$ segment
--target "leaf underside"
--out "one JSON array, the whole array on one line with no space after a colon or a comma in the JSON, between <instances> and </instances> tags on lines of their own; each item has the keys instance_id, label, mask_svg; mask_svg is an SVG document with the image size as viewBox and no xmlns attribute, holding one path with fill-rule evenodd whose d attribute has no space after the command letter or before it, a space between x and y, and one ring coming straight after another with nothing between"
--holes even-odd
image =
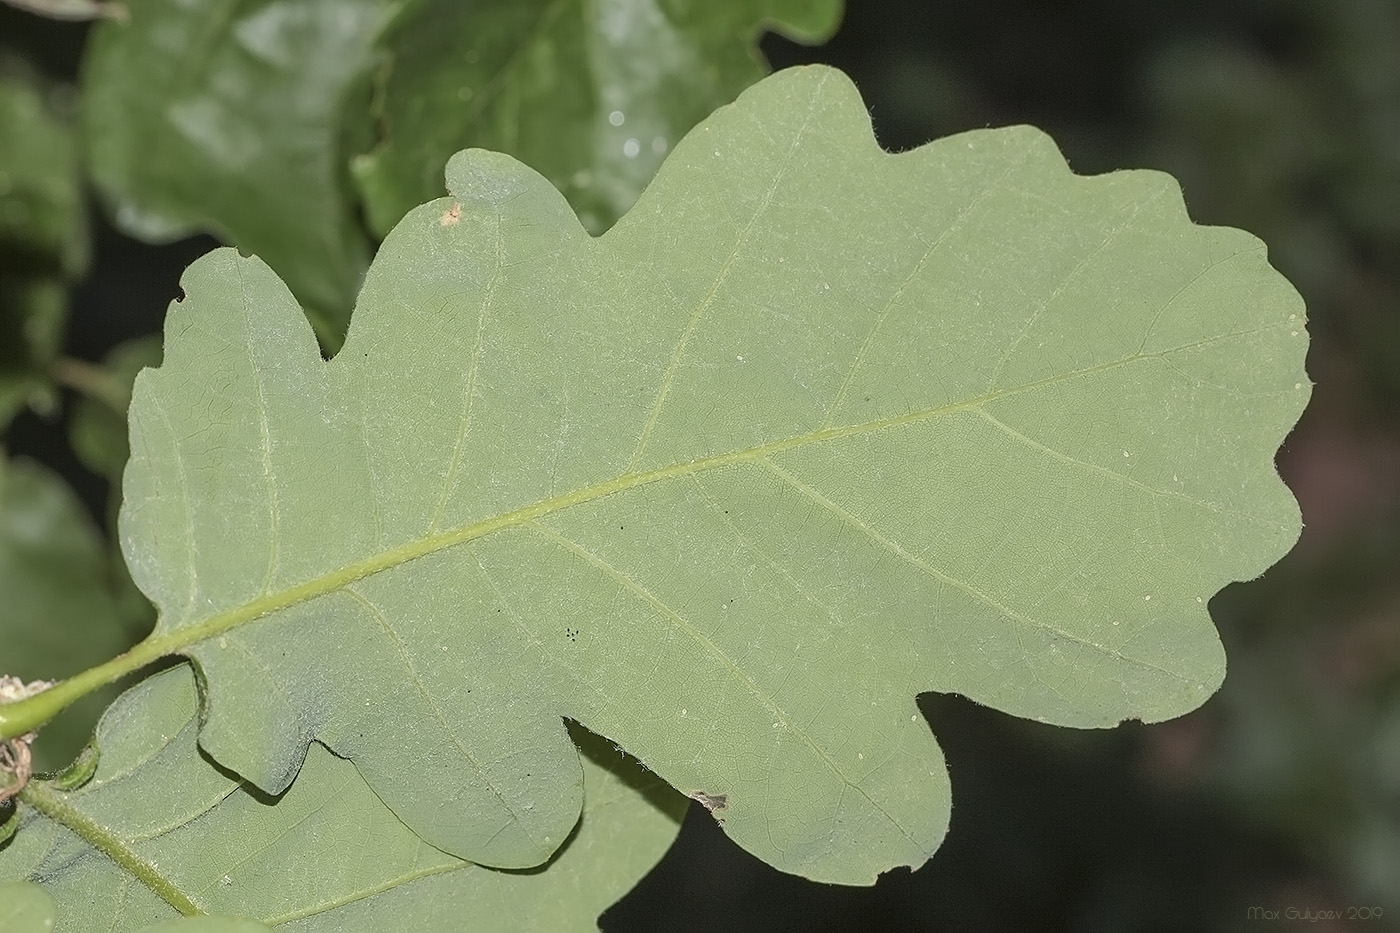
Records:
<instances>
[{"instance_id":1,"label":"leaf underside","mask_svg":"<svg viewBox=\"0 0 1400 933\"><path fill-rule=\"evenodd\" d=\"M1174 181L1154 171L1075 177L1046 136L1026 127L964 133L896 156L879 150L857 92L839 72L813 66L769 77L685 137L636 206L603 237L591 238L547 181L507 156L470 149L448 165L449 197L414 210L388 237L367 276L344 348L327 363L292 296L260 260L221 250L192 265L167 319L165 363L136 380L121 538L134 578L161 611L155 637L194 658L205 685L204 750L270 794L285 790L314 739L348 760L399 818L434 847L483 864L520 868L540 863L563 841L579 812L583 776L562 716L614 740L683 793L725 802L714 814L738 843L781 869L825 881L866 884L893 865L921 865L945 835L951 800L945 765L914 702L920 691L956 692L1015 715L1077 727L1167 719L1197 707L1221 682L1225 661L1205 604L1226 582L1256 577L1296 540L1299 514L1271 459L1307 399L1303 306L1251 235L1190 224Z\"/></svg>"},{"instance_id":2,"label":"leaf underside","mask_svg":"<svg viewBox=\"0 0 1400 933\"><path fill-rule=\"evenodd\" d=\"M180 916L164 894L209 914L251 918L288 931L451 930L593 930L597 915L636 883L673 841L685 801L595 738L581 733L589 791L582 822L546 870L536 873L501 873L462 862L426 844L403 825L375 796L352 764L313 744L296 783L281 797L269 800L212 766L196 749L196 684L189 668L183 665L148 679L113 704L98 731L101 754L97 775L77 791L64 792L43 784L32 785L13 845L0 852L0 877L36 879L61 907L62 930L136 930Z\"/></svg>"}]
</instances>

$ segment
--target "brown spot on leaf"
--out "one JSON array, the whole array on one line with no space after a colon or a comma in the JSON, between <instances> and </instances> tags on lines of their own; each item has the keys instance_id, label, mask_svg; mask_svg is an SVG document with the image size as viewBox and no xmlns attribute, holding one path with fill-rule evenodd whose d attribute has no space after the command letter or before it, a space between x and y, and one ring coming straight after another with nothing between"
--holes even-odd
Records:
<instances>
[{"instance_id":1,"label":"brown spot on leaf","mask_svg":"<svg viewBox=\"0 0 1400 933\"><path fill-rule=\"evenodd\" d=\"M461 206L460 202L454 202L450 208L440 217L440 226L448 226L457 224L460 220L461 216Z\"/></svg>"},{"instance_id":2,"label":"brown spot on leaf","mask_svg":"<svg viewBox=\"0 0 1400 933\"><path fill-rule=\"evenodd\" d=\"M713 815L718 822L723 823L723 813L727 807L727 794L711 794L701 791L695 791L686 795L702 804Z\"/></svg>"}]
</instances>

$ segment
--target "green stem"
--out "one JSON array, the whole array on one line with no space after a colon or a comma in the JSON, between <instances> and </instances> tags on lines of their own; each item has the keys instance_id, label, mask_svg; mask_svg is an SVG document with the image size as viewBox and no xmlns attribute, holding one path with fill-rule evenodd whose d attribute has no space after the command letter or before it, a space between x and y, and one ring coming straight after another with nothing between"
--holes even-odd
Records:
<instances>
[{"instance_id":1,"label":"green stem","mask_svg":"<svg viewBox=\"0 0 1400 933\"><path fill-rule=\"evenodd\" d=\"M19 799L74 832L152 890L156 894L182 914L188 916L202 915L204 911L166 877L159 872L157 864L142 857L124 840L67 802L64 795L47 786L45 782L35 781L19 794Z\"/></svg>"},{"instance_id":2,"label":"green stem","mask_svg":"<svg viewBox=\"0 0 1400 933\"><path fill-rule=\"evenodd\" d=\"M129 390L120 382L99 366L69 356L55 361L51 373L55 381L62 385L75 390L103 404L122 417L126 416L130 398Z\"/></svg>"},{"instance_id":3,"label":"green stem","mask_svg":"<svg viewBox=\"0 0 1400 933\"><path fill-rule=\"evenodd\" d=\"M127 652L24 699L0 705L0 742L37 730L74 702L87 694L171 653L163 643L167 639L152 639L137 645Z\"/></svg>"},{"instance_id":4,"label":"green stem","mask_svg":"<svg viewBox=\"0 0 1400 933\"><path fill-rule=\"evenodd\" d=\"M770 456L784 450L967 409L974 409L985 402L1026 390L1024 386L929 410L859 424L828 428L758 446L665 466L639 473L628 473L448 531L420 538L281 591L268 594L244 604L143 641L124 654L16 703L0 704L0 742L37 729L77 699L167 655L180 653L189 647L249 622L341 589L361 579L411 561L580 504L598 500L612 494L743 462L765 462Z\"/></svg>"},{"instance_id":5,"label":"green stem","mask_svg":"<svg viewBox=\"0 0 1400 933\"><path fill-rule=\"evenodd\" d=\"M980 409L986 403L1018 394L1040 385L1051 384L1060 377L992 392L973 399L868 422L825 428L761 445L615 477L451 530L419 538L320 576L143 641L124 654L16 703L0 704L0 742L36 730L77 699L152 662L270 614L340 590L361 579L411 561L574 506L647 485L746 462L766 463L771 456L786 450L919 421L954 412ZM1083 370L1081 375L1107 369L1116 363Z\"/></svg>"},{"instance_id":6,"label":"green stem","mask_svg":"<svg viewBox=\"0 0 1400 933\"><path fill-rule=\"evenodd\" d=\"M148 638L122 654L22 700L0 704L0 742L37 730L78 699L164 657L180 653L191 646L221 634L246 623L334 590L403 560L400 550L252 601L210 617L201 622Z\"/></svg>"}]
</instances>

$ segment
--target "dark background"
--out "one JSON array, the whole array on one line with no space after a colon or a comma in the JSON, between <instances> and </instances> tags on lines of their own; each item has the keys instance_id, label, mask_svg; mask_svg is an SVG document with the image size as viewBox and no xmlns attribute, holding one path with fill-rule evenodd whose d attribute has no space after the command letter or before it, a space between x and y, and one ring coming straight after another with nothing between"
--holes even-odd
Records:
<instances>
[{"instance_id":1,"label":"dark background","mask_svg":"<svg viewBox=\"0 0 1400 933\"><path fill-rule=\"evenodd\" d=\"M1299 547L1259 581L1230 587L1210 604L1231 660L1225 687L1198 712L1166 724L1083 733L1018 721L953 697L924 697L924 709L947 757L956 793L952 829L941 851L918 872L892 872L871 889L830 888L781 875L732 846L704 812L695 806L673 851L636 890L602 917L604 930L1065 930L1400 929L1400 378L1400 3L1395 0L884 0L851 0L839 35L813 50L769 35L762 47L775 67L821 60L848 71L868 101L881 144L896 151L963 129L1028 122L1051 132L1078 173L1160 167L1180 178L1194 220L1246 228L1269 243L1271 259L1303 293L1311 315L1313 402L1280 455L1279 468L1301 501L1306 527ZM95 262L76 294L67 353L95 361L118 341L157 330L185 264L214 244L206 237L157 248L126 239L94 214ZM0 8L0 40L56 79L74 75L85 30ZM63 471L102 519L107 488L72 459L61 423L26 414L3 437L10 452L40 457ZM1276 911L1276 919L1250 919L1250 907Z\"/></svg>"}]
</instances>

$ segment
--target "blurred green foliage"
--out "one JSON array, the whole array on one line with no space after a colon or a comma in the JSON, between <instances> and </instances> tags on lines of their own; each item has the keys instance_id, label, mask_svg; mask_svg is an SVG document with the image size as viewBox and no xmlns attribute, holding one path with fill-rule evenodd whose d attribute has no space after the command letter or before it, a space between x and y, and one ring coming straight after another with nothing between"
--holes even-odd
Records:
<instances>
[{"instance_id":1,"label":"blurred green foliage","mask_svg":"<svg viewBox=\"0 0 1400 933\"><path fill-rule=\"evenodd\" d=\"M120 228L155 242L205 229L267 260L302 303L325 346L338 349L375 239L382 238L407 210L443 192L442 169L449 154L470 145L510 152L553 178L595 230L605 228L630 205L656 169L669 144L763 73L753 43L765 23L816 42L835 29L840 0L732 0L703 4L563 5L544 1L466 4L429 0L247 0L218 8L172 0L147 0L128 14L96 26L83 61L81 88L84 140L91 176Z\"/></svg>"},{"instance_id":2,"label":"blurred green foliage","mask_svg":"<svg viewBox=\"0 0 1400 933\"><path fill-rule=\"evenodd\" d=\"M66 313L66 285L84 269L87 251L85 219L81 201L77 151L68 114L68 95L32 74L22 63L7 59L0 48L0 430L25 403L45 410L54 405L45 374L59 353Z\"/></svg>"},{"instance_id":3,"label":"blurred green foliage","mask_svg":"<svg viewBox=\"0 0 1400 933\"><path fill-rule=\"evenodd\" d=\"M122 651L135 639L119 613L105 547L95 526L64 481L50 470L23 458L0 463L0 591L5 595L0 617L0 635L5 673L26 680L57 679L75 674ZM119 691L109 689L85 698L45 728L34 745L36 771L56 770L67 764L87 741L95 719Z\"/></svg>"}]
</instances>

